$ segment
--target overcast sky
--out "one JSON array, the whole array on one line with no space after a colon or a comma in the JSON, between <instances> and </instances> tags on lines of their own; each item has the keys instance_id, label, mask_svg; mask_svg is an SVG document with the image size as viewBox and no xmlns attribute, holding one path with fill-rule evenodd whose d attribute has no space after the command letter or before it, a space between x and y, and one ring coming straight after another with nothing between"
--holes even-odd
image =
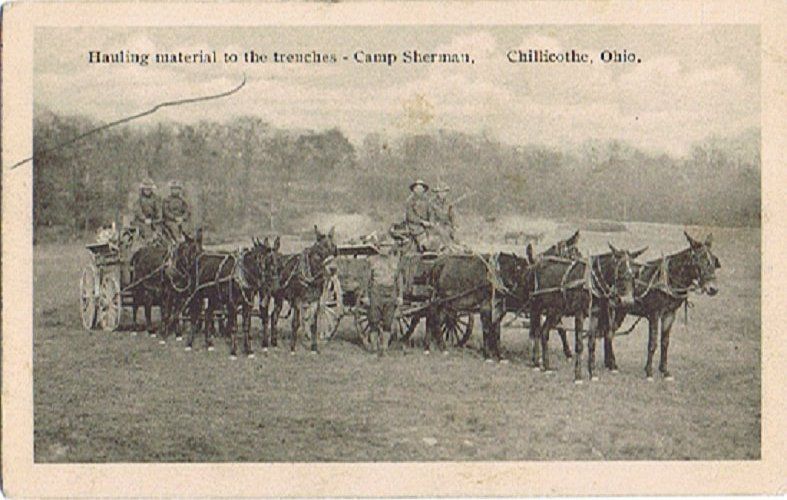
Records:
<instances>
[{"instance_id":1,"label":"overcast sky","mask_svg":"<svg viewBox=\"0 0 787 500\"><path fill-rule=\"evenodd\" d=\"M647 150L682 155L692 143L711 135L736 135L760 123L759 34L757 28L737 26L604 27L566 26L528 27L421 27L187 28L149 29L107 28L98 29L39 28L35 42L35 103L61 113L77 113L107 121L144 110L162 101L218 92L237 86L245 72L248 82L242 91L227 99L166 110L143 119L142 124L165 120L192 122L202 119L222 121L240 115L256 115L276 126L320 130L337 126L357 144L371 131L393 136L406 132L445 129L485 133L511 144L540 143L556 146L574 146L590 139L620 139ZM201 50L233 51L332 52L339 56L340 64L178 65L88 64L88 50L148 52L180 51L195 52ZM588 51L595 59L603 48L634 51L642 64L592 65L509 64L505 53L515 48ZM363 65L340 60L358 50L400 53L407 50L471 52L475 65ZM428 120L412 119L412 108L423 110Z\"/></svg>"}]
</instances>

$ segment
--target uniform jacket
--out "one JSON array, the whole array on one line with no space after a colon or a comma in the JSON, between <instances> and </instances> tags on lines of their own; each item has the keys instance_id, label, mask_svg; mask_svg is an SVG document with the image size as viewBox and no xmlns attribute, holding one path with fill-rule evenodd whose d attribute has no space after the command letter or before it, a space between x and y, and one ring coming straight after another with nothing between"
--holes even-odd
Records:
<instances>
[{"instance_id":1,"label":"uniform jacket","mask_svg":"<svg viewBox=\"0 0 787 500\"><path fill-rule=\"evenodd\" d=\"M181 219L181 222L188 222L190 218L190 209L188 203L180 196L169 195L163 202L163 217L166 222L177 222L177 219Z\"/></svg>"},{"instance_id":2,"label":"uniform jacket","mask_svg":"<svg viewBox=\"0 0 787 500\"><path fill-rule=\"evenodd\" d=\"M161 219L161 200L157 194L153 193L149 196L140 195L136 204L134 217L137 222L142 223L146 223L146 218L153 222Z\"/></svg>"}]
</instances>

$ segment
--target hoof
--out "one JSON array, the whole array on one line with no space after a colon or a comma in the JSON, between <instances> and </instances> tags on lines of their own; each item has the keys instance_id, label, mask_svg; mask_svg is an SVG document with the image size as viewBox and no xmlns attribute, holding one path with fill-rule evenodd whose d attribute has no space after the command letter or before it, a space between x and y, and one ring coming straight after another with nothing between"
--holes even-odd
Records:
<instances>
[{"instance_id":1,"label":"hoof","mask_svg":"<svg viewBox=\"0 0 787 500\"><path fill-rule=\"evenodd\" d=\"M669 375L665 375L664 378L665 381L673 381L675 380L673 376L668 374Z\"/></svg>"},{"instance_id":2,"label":"hoof","mask_svg":"<svg viewBox=\"0 0 787 500\"><path fill-rule=\"evenodd\" d=\"M581 385L583 384L583 380L579 379L575 379L574 382L575 385Z\"/></svg>"},{"instance_id":3,"label":"hoof","mask_svg":"<svg viewBox=\"0 0 787 500\"><path fill-rule=\"evenodd\" d=\"M290 356L295 356L295 351L290 351Z\"/></svg>"},{"instance_id":4,"label":"hoof","mask_svg":"<svg viewBox=\"0 0 787 500\"><path fill-rule=\"evenodd\" d=\"M184 349L184 351L188 352L192 350L192 347L190 346L186 346Z\"/></svg>"},{"instance_id":5,"label":"hoof","mask_svg":"<svg viewBox=\"0 0 787 500\"><path fill-rule=\"evenodd\" d=\"M237 360L237 356L233 355L231 355L230 354L229 359L235 361L233 360Z\"/></svg>"},{"instance_id":6,"label":"hoof","mask_svg":"<svg viewBox=\"0 0 787 500\"><path fill-rule=\"evenodd\" d=\"M648 382L653 382L654 380L653 376L650 376L646 377L646 379Z\"/></svg>"},{"instance_id":7,"label":"hoof","mask_svg":"<svg viewBox=\"0 0 787 500\"><path fill-rule=\"evenodd\" d=\"M161 341L160 339L158 343L161 345L165 345L166 343L166 341L162 339Z\"/></svg>"},{"instance_id":8,"label":"hoof","mask_svg":"<svg viewBox=\"0 0 787 500\"><path fill-rule=\"evenodd\" d=\"M152 338L156 338L157 336L158 335L154 332L149 332L149 337Z\"/></svg>"},{"instance_id":9,"label":"hoof","mask_svg":"<svg viewBox=\"0 0 787 500\"><path fill-rule=\"evenodd\" d=\"M618 374L619 372L620 371L616 368L614 368L610 370L610 373L614 374Z\"/></svg>"},{"instance_id":10,"label":"hoof","mask_svg":"<svg viewBox=\"0 0 787 500\"><path fill-rule=\"evenodd\" d=\"M207 349L208 352L212 352L214 351L214 347L212 346L208 346Z\"/></svg>"},{"instance_id":11,"label":"hoof","mask_svg":"<svg viewBox=\"0 0 787 500\"><path fill-rule=\"evenodd\" d=\"M263 353L266 354L268 353L268 348L266 347L265 346L262 350Z\"/></svg>"},{"instance_id":12,"label":"hoof","mask_svg":"<svg viewBox=\"0 0 787 500\"><path fill-rule=\"evenodd\" d=\"M319 352L315 350L311 350L310 353L313 355L317 355L318 353Z\"/></svg>"},{"instance_id":13,"label":"hoof","mask_svg":"<svg viewBox=\"0 0 787 500\"><path fill-rule=\"evenodd\" d=\"M487 363L493 363L493 360L490 358L486 358L485 361Z\"/></svg>"},{"instance_id":14,"label":"hoof","mask_svg":"<svg viewBox=\"0 0 787 500\"><path fill-rule=\"evenodd\" d=\"M599 377L595 375L593 376L592 376L590 380L593 381L598 381L599 379Z\"/></svg>"},{"instance_id":15,"label":"hoof","mask_svg":"<svg viewBox=\"0 0 787 500\"><path fill-rule=\"evenodd\" d=\"M131 334L131 336L137 336L138 332L137 334L137 331L132 331Z\"/></svg>"},{"instance_id":16,"label":"hoof","mask_svg":"<svg viewBox=\"0 0 787 500\"><path fill-rule=\"evenodd\" d=\"M531 368L533 369L531 370L536 371L541 371L541 367L537 366L535 366Z\"/></svg>"},{"instance_id":17,"label":"hoof","mask_svg":"<svg viewBox=\"0 0 787 500\"><path fill-rule=\"evenodd\" d=\"M253 353L251 353L247 355L248 360L249 359L253 359L255 358L255 354Z\"/></svg>"},{"instance_id":18,"label":"hoof","mask_svg":"<svg viewBox=\"0 0 787 500\"><path fill-rule=\"evenodd\" d=\"M441 352L443 353L442 354L445 356L446 356L450 353L446 350Z\"/></svg>"},{"instance_id":19,"label":"hoof","mask_svg":"<svg viewBox=\"0 0 787 500\"><path fill-rule=\"evenodd\" d=\"M501 359L497 361L501 364L509 364L509 360L507 359Z\"/></svg>"},{"instance_id":20,"label":"hoof","mask_svg":"<svg viewBox=\"0 0 787 500\"><path fill-rule=\"evenodd\" d=\"M176 336L176 339L175 337L176 342L181 342L183 340L182 336Z\"/></svg>"},{"instance_id":21,"label":"hoof","mask_svg":"<svg viewBox=\"0 0 787 500\"><path fill-rule=\"evenodd\" d=\"M430 351L426 350L424 351L423 352L423 353L425 356L430 355Z\"/></svg>"}]
</instances>

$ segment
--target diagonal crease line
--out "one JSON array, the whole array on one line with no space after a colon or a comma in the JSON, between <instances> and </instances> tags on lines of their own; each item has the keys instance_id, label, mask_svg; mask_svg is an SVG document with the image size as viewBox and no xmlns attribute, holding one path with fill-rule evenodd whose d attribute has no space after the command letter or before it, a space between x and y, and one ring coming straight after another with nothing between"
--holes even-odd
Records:
<instances>
[{"instance_id":1,"label":"diagonal crease line","mask_svg":"<svg viewBox=\"0 0 787 500\"><path fill-rule=\"evenodd\" d=\"M149 115L163 108L176 106L217 99L229 96L239 91L246 83L246 77L244 73L242 82L237 86L230 90L217 94L162 102L143 112L122 118L87 131L69 140L46 149L38 153L38 155L46 154L70 145L89 136L112 127ZM10 166L9 169L13 169L33 160L36 155L34 152L34 155L24 159Z\"/></svg>"}]
</instances>

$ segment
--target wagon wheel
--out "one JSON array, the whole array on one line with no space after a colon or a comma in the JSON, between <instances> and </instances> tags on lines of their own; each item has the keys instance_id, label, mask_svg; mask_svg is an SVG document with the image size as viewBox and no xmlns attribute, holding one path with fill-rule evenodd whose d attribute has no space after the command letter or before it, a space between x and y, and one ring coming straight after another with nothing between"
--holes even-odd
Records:
<instances>
[{"instance_id":1,"label":"wagon wheel","mask_svg":"<svg viewBox=\"0 0 787 500\"><path fill-rule=\"evenodd\" d=\"M91 330L95 328L96 324L99 289L99 280L98 271L94 264L87 265L83 270L80 282L80 309L83 327L87 330Z\"/></svg>"},{"instance_id":2,"label":"wagon wheel","mask_svg":"<svg viewBox=\"0 0 787 500\"><path fill-rule=\"evenodd\" d=\"M418 314L398 318L399 323L400 341L404 344L409 344L411 340L412 335L420 322L421 318Z\"/></svg>"},{"instance_id":3,"label":"wagon wheel","mask_svg":"<svg viewBox=\"0 0 787 500\"><path fill-rule=\"evenodd\" d=\"M468 314L458 313L454 311L447 311L441 326L443 333L448 341L453 341L454 345L460 347L464 347L472 334L474 323L474 318L472 313Z\"/></svg>"},{"instance_id":4,"label":"wagon wheel","mask_svg":"<svg viewBox=\"0 0 787 500\"><path fill-rule=\"evenodd\" d=\"M320 299L318 314L316 319L317 323L317 331L321 339L331 339L336 335L339 325L344 314L343 293L340 281L337 276L333 275L325 284Z\"/></svg>"},{"instance_id":5,"label":"wagon wheel","mask_svg":"<svg viewBox=\"0 0 787 500\"><path fill-rule=\"evenodd\" d=\"M369 315L369 305L361 301L352 310L355 328L357 334L365 349L369 350L371 346L371 341L369 335L371 327L370 327L368 315Z\"/></svg>"},{"instance_id":6,"label":"wagon wheel","mask_svg":"<svg viewBox=\"0 0 787 500\"><path fill-rule=\"evenodd\" d=\"M105 276L101 283L101 286L98 303L98 321L101 327L105 331L115 331L119 328L122 312L122 297L120 287L116 277L110 274Z\"/></svg>"}]
</instances>

